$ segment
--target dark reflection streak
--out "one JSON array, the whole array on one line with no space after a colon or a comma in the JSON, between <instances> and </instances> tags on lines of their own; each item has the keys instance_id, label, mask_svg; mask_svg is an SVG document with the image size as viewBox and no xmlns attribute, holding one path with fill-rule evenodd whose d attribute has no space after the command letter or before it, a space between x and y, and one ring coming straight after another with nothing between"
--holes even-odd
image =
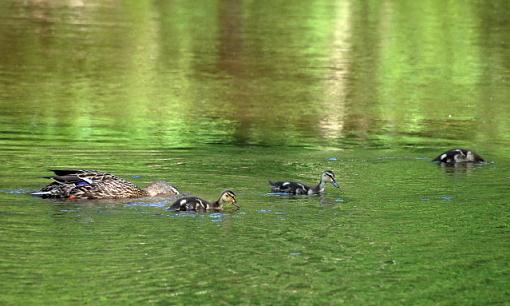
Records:
<instances>
[{"instance_id":1,"label":"dark reflection streak","mask_svg":"<svg viewBox=\"0 0 510 306\"><path fill-rule=\"evenodd\" d=\"M236 109L225 113L236 115L231 120L238 122L235 126L235 130L233 134L234 140L236 144L248 144L250 140L249 132L252 125L252 121L246 109L249 98L249 94L250 89L245 85L245 81L249 76L250 70L243 59L244 49L242 15L243 17L243 1L229 0L220 1L218 12L218 19L219 29L217 69L224 72L232 77L231 85L225 99L231 102L227 104Z\"/></svg>"},{"instance_id":2,"label":"dark reflection streak","mask_svg":"<svg viewBox=\"0 0 510 306\"><path fill-rule=\"evenodd\" d=\"M438 165L444 172L449 174L462 173L469 173L474 170L485 165L486 164L477 164L469 162L464 162L466 163L453 163L455 164L439 163Z\"/></svg>"},{"instance_id":3,"label":"dark reflection streak","mask_svg":"<svg viewBox=\"0 0 510 306\"><path fill-rule=\"evenodd\" d=\"M366 69L377 67L379 60L377 53L377 47L379 34L378 29L379 18L380 14L377 13L378 7L371 2L358 2L354 1L352 4L354 12L353 14L352 41L352 52L358 56L352 58L351 68L347 69L353 73L347 79L347 84L345 127L345 134L354 134L361 139L367 140L369 135L370 131L377 128L377 121L372 119L376 117L374 113L378 108L377 93L377 79L376 70Z\"/></svg>"},{"instance_id":4,"label":"dark reflection streak","mask_svg":"<svg viewBox=\"0 0 510 306\"><path fill-rule=\"evenodd\" d=\"M501 86L501 81L494 78L495 67L501 69L502 74L510 75L510 55L508 51L503 51L509 49L510 45L510 32L508 28L510 25L507 14L494 14L494 8L497 7L499 12L508 12L510 9L510 1L488 1L484 2L480 2L477 10L479 23L477 26L482 33L478 36L478 43L481 47L480 52L481 61L485 63L481 68L479 83L486 85L480 86L479 105L477 109L479 118L492 118L492 120L479 120L479 124L476 128L481 132L489 139L497 139L499 135L509 135L503 132L508 129L508 121L505 117L509 110L508 103L498 103L501 101L506 101L510 92L508 84L510 79L506 79L507 86ZM507 106L507 111L502 111L503 105ZM498 104L501 107L493 107Z\"/></svg>"},{"instance_id":5,"label":"dark reflection streak","mask_svg":"<svg viewBox=\"0 0 510 306\"><path fill-rule=\"evenodd\" d=\"M242 60L243 47L242 30L242 1L228 0L224 0L220 2L218 10L219 36L218 47L218 58L217 67L218 69L227 73L232 76L241 77L246 74L246 68Z\"/></svg>"},{"instance_id":6,"label":"dark reflection streak","mask_svg":"<svg viewBox=\"0 0 510 306\"><path fill-rule=\"evenodd\" d=\"M160 49L158 56L159 56L158 63L160 63L167 71L176 69L177 64L181 59L181 55L179 51L180 46L179 43L178 34L172 13L176 11L172 1L156 1L154 5L156 6L155 11L157 11L159 15L158 22L158 31L159 35L158 39L159 43L158 45ZM167 54L172 54L172 57L167 56Z\"/></svg>"}]
</instances>

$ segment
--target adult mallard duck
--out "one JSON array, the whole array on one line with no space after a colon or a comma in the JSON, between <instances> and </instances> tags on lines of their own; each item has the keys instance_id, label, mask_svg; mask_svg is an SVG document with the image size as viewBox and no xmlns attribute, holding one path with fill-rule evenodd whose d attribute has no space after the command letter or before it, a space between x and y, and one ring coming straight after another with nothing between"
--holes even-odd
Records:
<instances>
[{"instance_id":1,"label":"adult mallard duck","mask_svg":"<svg viewBox=\"0 0 510 306\"><path fill-rule=\"evenodd\" d=\"M51 170L56 175L48 177L54 181L37 192L31 194L45 198L82 199L113 199L143 197L149 197L180 194L174 186L162 181L155 182L142 189L130 182L111 174L92 170Z\"/></svg>"},{"instance_id":2,"label":"adult mallard duck","mask_svg":"<svg viewBox=\"0 0 510 306\"><path fill-rule=\"evenodd\" d=\"M459 148L455 148L447 151L434 158L433 161L442 163L451 164L466 162L479 163L486 162L481 156L474 152L468 149Z\"/></svg>"},{"instance_id":3,"label":"adult mallard duck","mask_svg":"<svg viewBox=\"0 0 510 306\"><path fill-rule=\"evenodd\" d=\"M232 190L226 190L222 192L217 200L213 202L209 202L198 197L193 196L181 198L174 202L168 210L177 211L222 211L224 204L229 203L233 205L237 208L240 208L237 204L236 195Z\"/></svg>"},{"instance_id":4,"label":"adult mallard duck","mask_svg":"<svg viewBox=\"0 0 510 306\"><path fill-rule=\"evenodd\" d=\"M338 189L339 185L336 180L335 174L330 170L326 170L321 174L320 181L316 186L312 187L305 185L301 183L290 181L283 181L273 182L269 181L271 188L272 192L285 193L296 195L309 195L322 193L324 191L326 183L329 182Z\"/></svg>"}]
</instances>

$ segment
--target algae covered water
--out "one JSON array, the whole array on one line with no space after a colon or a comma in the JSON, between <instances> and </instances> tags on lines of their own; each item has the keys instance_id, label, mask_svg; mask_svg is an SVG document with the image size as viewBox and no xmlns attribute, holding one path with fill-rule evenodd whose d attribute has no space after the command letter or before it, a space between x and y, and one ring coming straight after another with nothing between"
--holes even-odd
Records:
<instances>
[{"instance_id":1,"label":"algae covered water","mask_svg":"<svg viewBox=\"0 0 510 306\"><path fill-rule=\"evenodd\" d=\"M171 2L61 1L5 1L0 4L0 274L0 304L323 304L374 305L417 304L510 304L510 238L510 183L509 25L507 1L473 2L402 2L310 1L261 3L253 1ZM171 203L166 199L107 201L59 201L36 198L27 194L44 186L50 169L85 168L111 172L142 186L156 180L167 180L183 190L213 201L226 188L236 191L241 209L202 214L178 214L165 210ZM270 195L268 180L296 180L313 185L324 169L333 169L342 188L327 187L322 196L292 197ZM442 167L430 162L437 154L454 147L470 147L490 162L474 166Z\"/></svg>"}]
</instances>

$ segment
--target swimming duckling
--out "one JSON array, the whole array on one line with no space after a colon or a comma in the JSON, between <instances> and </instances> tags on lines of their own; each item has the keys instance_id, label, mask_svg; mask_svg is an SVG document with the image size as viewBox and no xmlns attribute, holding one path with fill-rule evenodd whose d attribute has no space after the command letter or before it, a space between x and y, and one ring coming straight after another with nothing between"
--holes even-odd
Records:
<instances>
[{"instance_id":1,"label":"swimming duckling","mask_svg":"<svg viewBox=\"0 0 510 306\"><path fill-rule=\"evenodd\" d=\"M337 188L339 188L339 185L336 180L335 174L331 170L327 170L322 173L319 184L314 187L310 187L306 185L296 182L288 181L270 182L272 192L285 193L296 195L309 195L322 193L324 190L327 182L331 182L331 184Z\"/></svg>"},{"instance_id":2,"label":"swimming duckling","mask_svg":"<svg viewBox=\"0 0 510 306\"><path fill-rule=\"evenodd\" d=\"M190 196L192 197L185 197L178 200L174 203L172 205L168 210L177 211L206 211L210 210L217 211L222 211L224 203L230 203L239 209L236 199L236 194L230 190L226 190L222 192L217 200L211 203L204 200L198 197Z\"/></svg>"},{"instance_id":3,"label":"swimming duckling","mask_svg":"<svg viewBox=\"0 0 510 306\"><path fill-rule=\"evenodd\" d=\"M144 190L130 182L111 174L92 170L52 170L56 176L46 177L55 181L38 191L31 194L45 198L84 199L113 199L143 197L165 196L179 194L179 191L173 186L163 181L159 181L149 184Z\"/></svg>"},{"instance_id":4,"label":"swimming duckling","mask_svg":"<svg viewBox=\"0 0 510 306\"><path fill-rule=\"evenodd\" d=\"M436 162L451 164L458 163L466 162L481 163L486 162L481 156L474 152L470 150L461 148L455 148L457 149L452 149L445 152L436 157L433 161Z\"/></svg>"}]
</instances>

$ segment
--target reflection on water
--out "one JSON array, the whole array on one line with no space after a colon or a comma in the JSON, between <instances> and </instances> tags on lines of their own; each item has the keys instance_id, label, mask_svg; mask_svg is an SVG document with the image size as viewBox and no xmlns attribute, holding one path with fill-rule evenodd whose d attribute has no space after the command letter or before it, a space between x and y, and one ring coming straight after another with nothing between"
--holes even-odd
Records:
<instances>
[{"instance_id":1,"label":"reflection on water","mask_svg":"<svg viewBox=\"0 0 510 306\"><path fill-rule=\"evenodd\" d=\"M238 304L478 304L501 303L508 300L508 172L510 168L509 81L510 70L508 1L293 1L151 1L9 0L0 2L0 289L0 304L108 304L115 303ZM46 185L47 168L78 168L109 171L143 186L154 180L169 180L188 192L211 199L228 187L238 193L241 210L209 214L172 213L165 210L171 199L140 199L124 201L47 201L24 194ZM288 177L312 183L321 169L334 169L342 186L319 197L266 196L269 178ZM493 163L472 167L468 164L444 167L429 162L438 153L457 146L471 147Z\"/></svg>"},{"instance_id":2,"label":"reflection on water","mask_svg":"<svg viewBox=\"0 0 510 306\"><path fill-rule=\"evenodd\" d=\"M459 163L451 164L443 163L439 163L438 166L439 167L447 173L468 173L472 171L481 169L481 167L485 167L488 166L486 163L482 164L476 164L468 162L464 163Z\"/></svg>"},{"instance_id":3,"label":"reflection on water","mask_svg":"<svg viewBox=\"0 0 510 306\"><path fill-rule=\"evenodd\" d=\"M508 140L508 106L505 99L508 94L508 56L500 42L506 34L496 21L505 18L503 9L495 9L492 3L450 3L445 10L441 1L411 4L379 2L370 3L309 1L300 5L276 4L257 4L241 1L221 1L204 5L196 3L183 4L160 2L141 4L68 1L13 2L3 5L4 26L0 32L2 58L0 62L2 83L3 131L22 133L25 138L34 132L54 140L70 137L75 141L135 142L141 145L152 145L156 142L168 147L192 146L214 143L252 144L321 145L343 146L362 141L383 146L439 143L464 143L483 145ZM11 128L23 122L25 130ZM279 11L278 17L268 11Z\"/></svg>"}]
</instances>

